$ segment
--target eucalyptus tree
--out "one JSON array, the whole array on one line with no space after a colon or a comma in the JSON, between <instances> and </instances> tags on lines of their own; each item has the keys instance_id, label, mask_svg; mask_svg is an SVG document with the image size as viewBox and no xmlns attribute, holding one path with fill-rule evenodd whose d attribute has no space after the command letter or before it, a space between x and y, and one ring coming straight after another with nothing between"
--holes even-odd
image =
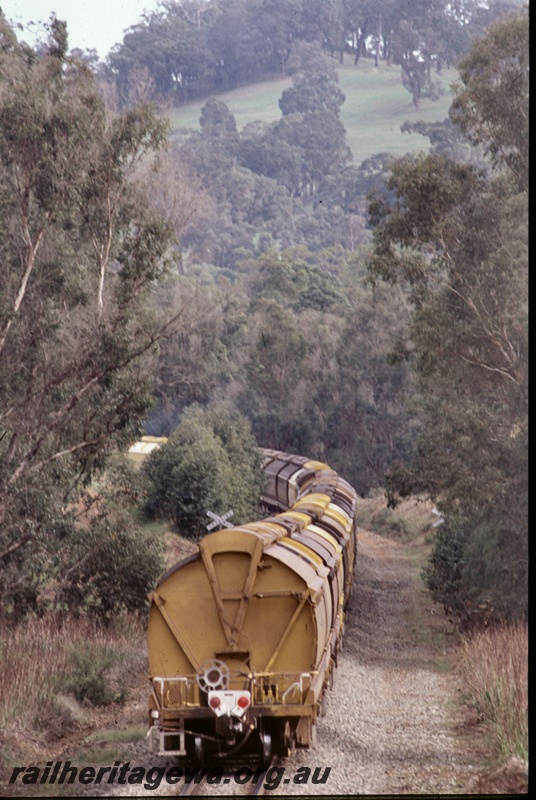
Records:
<instances>
[{"instance_id":1,"label":"eucalyptus tree","mask_svg":"<svg viewBox=\"0 0 536 800\"><path fill-rule=\"evenodd\" d=\"M168 2L162 4L157 10L145 15L142 20L127 30L122 41L115 46L107 58L108 71L113 77L124 102L129 103L133 84L143 69L151 76L154 86L152 99L164 98L183 103L209 93L213 85L217 69L217 63L209 45L208 36L213 21L214 11L212 5L201 2Z\"/></svg>"},{"instance_id":2,"label":"eucalyptus tree","mask_svg":"<svg viewBox=\"0 0 536 800\"><path fill-rule=\"evenodd\" d=\"M302 28L302 14L305 0L262 0L258 15L258 22L259 28L265 38L270 44L272 50L270 68L274 74L278 72L286 75L287 69L287 64L294 41L300 40Z\"/></svg>"},{"instance_id":3,"label":"eucalyptus tree","mask_svg":"<svg viewBox=\"0 0 536 800\"><path fill-rule=\"evenodd\" d=\"M528 101L528 22L525 10L496 23L461 64L461 78L452 108L452 118L490 155L487 171L435 154L396 162L386 183L394 194L390 200L376 199L371 205L375 243L371 267L373 277L406 285L414 309L407 342L399 347L399 355L412 359L418 376L420 416L425 426L414 467L415 482L443 501L447 522L439 532L428 576L430 586L446 606L465 616L482 605L499 615L514 616L525 613L527 577L527 349L527 173L526 148Z\"/></svg>"},{"instance_id":4,"label":"eucalyptus tree","mask_svg":"<svg viewBox=\"0 0 536 800\"><path fill-rule=\"evenodd\" d=\"M299 42L293 48L292 54L289 60L289 70L293 69L292 86L284 90L279 101L279 106L284 116L293 113L311 113L315 111L330 111L339 116L341 107L345 101L345 96L338 85L339 79L337 70L324 53L319 44L315 42L311 43Z\"/></svg>"},{"instance_id":5,"label":"eucalyptus tree","mask_svg":"<svg viewBox=\"0 0 536 800\"><path fill-rule=\"evenodd\" d=\"M456 92L449 117L466 135L473 144L483 146L494 167L505 167L512 173L520 190L526 190L528 185L529 116L528 111L529 74L528 22L525 8L509 17L506 23L499 22L491 26L486 37L475 41L470 52L459 64L460 79L455 86Z\"/></svg>"},{"instance_id":6,"label":"eucalyptus tree","mask_svg":"<svg viewBox=\"0 0 536 800\"><path fill-rule=\"evenodd\" d=\"M135 169L163 147L167 129L148 106L135 108L117 117L106 109L88 64L67 55L66 25L52 17L48 45L40 55L20 44L0 17L0 205L2 210L0 230L0 591L5 598L28 591L68 561L68 542L72 527L71 503L77 499L77 491L103 465L107 452L124 446L137 436L152 398L149 362L160 338L172 323L161 323L149 309L152 286L169 267L174 256L172 228L142 200L135 188Z\"/></svg>"}]
</instances>

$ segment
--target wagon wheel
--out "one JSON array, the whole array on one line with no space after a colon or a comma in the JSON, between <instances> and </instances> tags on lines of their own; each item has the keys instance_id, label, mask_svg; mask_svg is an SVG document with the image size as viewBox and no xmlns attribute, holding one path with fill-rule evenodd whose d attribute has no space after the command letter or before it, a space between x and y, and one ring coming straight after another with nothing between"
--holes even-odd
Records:
<instances>
[{"instance_id":1,"label":"wagon wheel","mask_svg":"<svg viewBox=\"0 0 536 800\"><path fill-rule=\"evenodd\" d=\"M194 742L196 762L201 766L205 765L204 764L205 756L203 739L199 736L196 736Z\"/></svg>"},{"instance_id":2,"label":"wagon wheel","mask_svg":"<svg viewBox=\"0 0 536 800\"><path fill-rule=\"evenodd\" d=\"M229 684L230 672L226 664L221 660L210 659L201 664L196 677L198 685L202 691L207 692L212 691L225 690Z\"/></svg>"},{"instance_id":3,"label":"wagon wheel","mask_svg":"<svg viewBox=\"0 0 536 800\"><path fill-rule=\"evenodd\" d=\"M289 757L295 748L295 740L289 720L286 720L280 724L279 730L278 753L283 757Z\"/></svg>"},{"instance_id":4,"label":"wagon wheel","mask_svg":"<svg viewBox=\"0 0 536 800\"><path fill-rule=\"evenodd\" d=\"M267 767L271 764L272 758L272 740L271 735L267 733L261 734L262 752L262 760L263 766Z\"/></svg>"}]
</instances>

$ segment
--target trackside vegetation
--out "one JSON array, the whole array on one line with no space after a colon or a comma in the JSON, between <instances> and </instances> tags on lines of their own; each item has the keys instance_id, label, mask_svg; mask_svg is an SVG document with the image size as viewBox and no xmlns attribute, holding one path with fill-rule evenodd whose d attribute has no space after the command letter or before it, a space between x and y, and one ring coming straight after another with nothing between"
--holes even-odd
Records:
<instances>
[{"instance_id":1,"label":"trackside vegetation","mask_svg":"<svg viewBox=\"0 0 536 800\"><path fill-rule=\"evenodd\" d=\"M180 424L171 435L167 443L153 452L141 469L148 484L142 509L149 518L161 518L171 520L178 532L187 537L198 538L207 533L207 528L211 521L207 516L207 511L220 515L233 511L232 523L238 525L255 519L259 498L262 492L261 454L251 433L248 421L241 414L216 406L206 410L200 407L190 406L183 415Z\"/></svg>"},{"instance_id":2,"label":"trackside vegetation","mask_svg":"<svg viewBox=\"0 0 536 800\"><path fill-rule=\"evenodd\" d=\"M528 761L528 629L526 624L519 623L478 632L463 642L460 669L466 693L466 698L473 706L484 723L494 756L499 762L506 761L513 756Z\"/></svg>"},{"instance_id":3,"label":"trackside vegetation","mask_svg":"<svg viewBox=\"0 0 536 800\"><path fill-rule=\"evenodd\" d=\"M115 508L88 514L84 489L114 450L125 448L137 435L152 401L150 359L160 337L173 326L172 318L160 319L151 311L152 286L167 273L173 261L174 230L137 192L133 178L138 162L149 162L165 144L166 126L149 106L139 106L120 115L109 114L88 64L68 55L66 26L54 18L50 27L48 45L40 55L21 44L0 15L0 208L0 251L2 267L0 299L0 597L5 613L13 619L52 607L92 609L103 615L117 612L127 597L126 608L145 607L144 596L159 572L158 541L149 542L134 526L126 525ZM116 586L121 598L104 588L106 570L120 564L127 553L147 556L147 570L133 570Z\"/></svg>"},{"instance_id":4,"label":"trackside vegetation","mask_svg":"<svg viewBox=\"0 0 536 800\"><path fill-rule=\"evenodd\" d=\"M18 728L28 729L33 726L40 727L49 719L60 718L68 731L84 721L84 705L91 716L91 707L125 701L130 684L145 677L145 662L143 648L144 624L134 615L123 615L105 628L88 619L76 620L55 615L49 615L43 619L30 618L11 632L2 626L2 643L0 647L0 665L3 677L3 691L0 721L2 729L13 732ZM83 706L73 702L73 696L77 699Z\"/></svg>"},{"instance_id":5,"label":"trackside vegetation","mask_svg":"<svg viewBox=\"0 0 536 800\"><path fill-rule=\"evenodd\" d=\"M422 426L410 471L391 472L391 482L402 494L424 488L439 500L446 522L438 531L426 579L434 597L469 624L483 611L485 618L520 618L526 613L528 545L527 420L527 333L528 37L527 16L526 9L495 25L460 63L461 80L456 89L450 118L490 157L481 167L457 161L442 153L397 160L385 183L392 196L377 194L369 206L374 226L374 247L369 267L372 278L406 286L412 311L407 337L399 342L393 358L412 361L418 385L415 403Z\"/></svg>"}]
</instances>

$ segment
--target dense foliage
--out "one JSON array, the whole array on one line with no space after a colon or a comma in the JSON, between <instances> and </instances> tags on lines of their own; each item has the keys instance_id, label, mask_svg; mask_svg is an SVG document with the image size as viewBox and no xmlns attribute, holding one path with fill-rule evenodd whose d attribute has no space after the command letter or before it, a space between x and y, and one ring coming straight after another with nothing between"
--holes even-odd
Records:
<instances>
[{"instance_id":1,"label":"dense foliage","mask_svg":"<svg viewBox=\"0 0 536 800\"><path fill-rule=\"evenodd\" d=\"M74 546L75 510L79 490L104 463L107 453L130 442L136 435L151 403L150 357L166 325L150 312L148 303L153 282L166 273L174 231L136 192L133 176L137 163L157 152L165 140L165 126L148 107L136 107L119 116L107 111L88 66L67 54L66 26L53 18L48 46L41 55L19 44L0 15L0 313L0 596L7 609L37 608L43 584L56 580L60 593L76 572L84 582L88 565L103 534L98 528ZM132 530L115 543L114 557L120 565L122 549L136 549ZM146 576L135 587L136 601L128 601L129 607L142 605ZM147 575L155 574L152 560Z\"/></svg>"},{"instance_id":2,"label":"dense foliage","mask_svg":"<svg viewBox=\"0 0 536 800\"><path fill-rule=\"evenodd\" d=\"M183 415L180 423L170 437L168 442L152 453L143 468L148 484L144 510L150 516L172 520L177 530L185 536L197 538L205 534L211 521L207 516L207 511L220 515L233 511L232 522L237 525L250 521L255 515L262 488L261 455L245 418L216 405L206 410L192 405Z\"/></svg>"},{"instance_id":3,"label":"dense foliage","mask_svg":"<svg viewBox=\"0 0 536 800\"><path fill-rule=\"evenodd\" d=\"M369 265L374 276L408 285L413 309L408 341L400 344L399 354L411 358L418 378L419 396L416 402L424 428L413 465L413 485L428 490L441 501L447 522L438 534L427 579L438 600L465 618L481 610L489 614L519 616L527 607L527 388L527 269L528 26L525 11L494 26L461 63L461 78L451 116L492 157L486 171L437 155L395 162L386 185L395 193L395 200L376 199L371 208L376 223L374 255Z\"/></svg>"}]
</instances>

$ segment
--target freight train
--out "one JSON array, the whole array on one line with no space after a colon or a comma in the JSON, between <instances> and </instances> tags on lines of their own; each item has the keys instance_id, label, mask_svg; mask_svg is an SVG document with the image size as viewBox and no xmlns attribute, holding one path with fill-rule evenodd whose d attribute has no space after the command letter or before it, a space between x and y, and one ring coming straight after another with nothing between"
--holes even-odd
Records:
<instances>
[{"instance_id":1,"label":"freight train","mask_svg":"<svg viewBox=\"0 0 536 800\"><path fill-rule=\"evenodd\" d=\"M261 506L270 516L258 521L209 534L199 544L199 551L171 568L161 579L151 595L147 636L151 686L148 735L152 750L161 755L181 757L197 765L251 753L268 765L275 754L286 756L297 746L307 747L315 743L317 721L326 689L331 684L343 633L344 617L351 587L356 553L356 491L326 464L272 450L264 450L264 469L268 480Z\"/></svg>"}]
</instances>

